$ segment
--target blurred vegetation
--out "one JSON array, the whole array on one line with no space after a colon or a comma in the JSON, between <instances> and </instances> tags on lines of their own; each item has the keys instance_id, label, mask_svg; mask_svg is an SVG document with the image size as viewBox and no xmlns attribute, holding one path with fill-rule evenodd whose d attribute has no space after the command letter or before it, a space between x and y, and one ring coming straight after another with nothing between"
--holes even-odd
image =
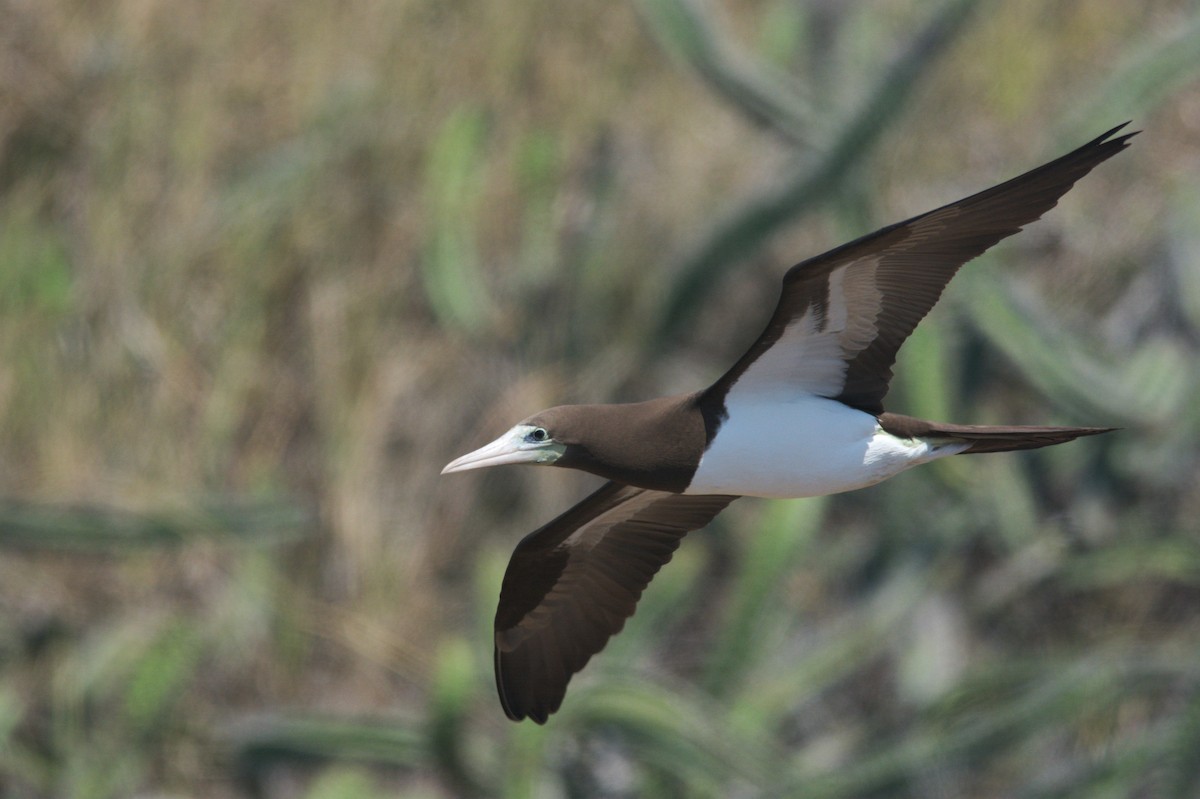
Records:
<instances>
[{"instance_id":1,"label":"blurred vegetation","mask_svg":"<svg viewBox=\"0 0 1200 799\"><path fill-rule=\"evenodd\" d=\"M768 0L388 4L0 1L0 795L7 797L759 796L854 797L1194 797L1200 788L1200 299L1200 7L1188 0L887 0L869 3ZM1047 219L967 268L901 354L891 408L956 421L1119 425L1123 432L1039 452L943 461L863 492L808 501L739 503L690 539L648 590L637 616L580 677L547 727L507 723L492 692L490 623L505 562L519 537L582 495L589 479L554 470L513 469L439 480L440 466L536 409L561 402L638 399L705 385L758 333L785 267L834 244L1008 178L1129 118L1145 133L1081 184Z\"/></svg>"}]
</instances>

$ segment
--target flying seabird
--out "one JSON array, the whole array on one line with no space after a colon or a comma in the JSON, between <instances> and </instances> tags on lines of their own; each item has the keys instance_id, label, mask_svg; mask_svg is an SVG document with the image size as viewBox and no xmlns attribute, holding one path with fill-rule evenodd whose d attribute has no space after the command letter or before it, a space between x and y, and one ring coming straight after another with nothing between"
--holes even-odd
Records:
<instances>
[{"instance_id":1,"label":"flying seabird","mask_svg":"<svg viewBox=\"0 0 1200 799\"><path fill-rule=\"evenodd\" d=\"M494 629L494 667L499 698L509 719L543 722L560 707L570 678L621 629L653 575L669 560L685 534L705 525L738 496L793 498L832 494L872 485L919 464L950 455L1033 449L1105 432L1113 428L961 425L927 421L883 410L896 353L962 265L1051 209L1079 178L1126 147L1134 132L1114 137L1123 124L1070 153L998 186L875 232L792 267L784 275L780 299L763 333L725 374L703 391L637 403L561 406L535 413L493 442L446 465L443 474L516 462L582 469L608 479L604 486L518 543L504 575Z\"/></svg>"}]
</instances>

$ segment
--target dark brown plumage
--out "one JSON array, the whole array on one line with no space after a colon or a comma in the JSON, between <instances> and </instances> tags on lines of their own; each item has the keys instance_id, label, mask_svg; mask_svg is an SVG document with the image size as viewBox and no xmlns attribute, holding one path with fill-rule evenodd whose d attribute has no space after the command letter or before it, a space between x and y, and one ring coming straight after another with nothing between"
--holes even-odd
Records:
<instances>
[{"instance_id":1,"label":"dark brown plumage","mask_svg":"<svg viewBox=\"0 0 1200 799\"><path fill-rule=\"evenodd\" d=\"M553 432L553 438L567 448L555 465L586 471L617 482L661 491L680 492L685 491L703 451L706 438L703 418L695 413L695 394L624 404L561 406L543 411L525 420L523 424L542 427ZM653 442L651 447L642 446L646 442Z\"/></svg>"},{"instance_id":2,"label":"dark brown plumage","mask_svg":"<svg viewBox=\"0 0 1200 799\"><path fill-rule=\"evenodd\" d=\"M1122 125L1056 160L988 190L886 228L796 265L785 274L780 299L763 333L729 371L703 392L625 405L561 406L532 416L501 439L449 464L444 472L514 462L552 463L598 474L611 481L518 544L506 571L495 621L495 680L504 711L513 719L531 718L541 724L560 706L570 679L626 622L651 577L669 560L685 534L704 525L737 497L729 493L704 493L726 477L710 464L706 484L698 473L728 420L731 397L760 414L773 403L789 408L798 398L822 398L813 412L858 431L865 425L891 435L871 457L894 457L888 441L904 450L925 447L930 456L1038 448L1104 432L1110 428L955 425L884 413L883 406L898 348L932 307L960 266L1052 208L1080 177L1127 146L1132 133L1113 138ZM861 481L853 471L832 491L849 490L896 473L873 477L865 463ZM796 452L797 458L826 469L826 452ZM722 451L737 466L747 450L735 447ZM773 414L768 438L776 438Z\"/></svg>"},{"instance_id":3,"label":"dark brown plumage","mask_svg":"<svg viewBox=\"0 0 1200 799\"><path fill-rule=\"evenodd\" d=\"M706 524L737 497L716 495L681 495L609 482L574 507L522 540L515 550L503 581L495 625L495 674L498 693L506 714L515 721L528 717L541 724L560 707L568 680L623 626L653 575L669 560L685 534Z\"/></svg>"},{"instance_id":4,"label":"dark brown plumage","mask_svg":"<svg viewBox=\"0 0 1200 799\"><path fill-rule=\"evenodd\" d=\"M785 274L780 300L764 332L735 365L706 392L706 403L717 404L747 368L778 340L787 326L813 306L820 311L828 304L829 276L839 268L857 262L875 262L874 283L882 296L873 341L850 358L841 390L834 398L873 415L881 414L898 349L939 298L946 285L962 265L1049 211L1080 177L1127 146L1134 133L1112 138L1125 124L1112 129L1070 153L1011 180L961 200L882 229L795 265Z\"/></svg>"}]
</instances>

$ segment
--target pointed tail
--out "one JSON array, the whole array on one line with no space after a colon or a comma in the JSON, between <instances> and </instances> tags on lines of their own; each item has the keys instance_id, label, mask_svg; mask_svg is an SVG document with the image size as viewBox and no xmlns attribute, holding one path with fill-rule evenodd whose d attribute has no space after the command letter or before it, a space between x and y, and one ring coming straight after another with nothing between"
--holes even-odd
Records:
<instances>
[{"instance_id":1,"label":"pointed tail","mask_svg":"<svg viewBox=\"0 0 1200 799\"><path fill-rule=\"evenodd\" d=\"M890 413L884 413L878 417L881 428L898 437L910 438L947 437L968 442L972 445L961 454L972 454L1011 451L1038 448L1068 442L1079 437L1095 435L1112 431L1117 428L1072 427L1058 426L1000 426L966 425L932 422Z\"/></svg>"}]
</instances>

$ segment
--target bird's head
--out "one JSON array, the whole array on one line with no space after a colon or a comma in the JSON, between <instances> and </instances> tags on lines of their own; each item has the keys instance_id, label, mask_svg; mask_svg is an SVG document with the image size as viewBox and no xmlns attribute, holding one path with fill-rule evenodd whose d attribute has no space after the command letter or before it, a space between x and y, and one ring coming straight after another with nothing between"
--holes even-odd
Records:
<instances>
[{"instance_id":1,"label":"bird's head","mask_svg":"<svg viewBox=\"0 0 1200 799\"><path fill-rule=\"evenodd\" d=\"M457 472L505 464L553 464L565 455L568 445L567 434L571 430L569 406L542 411L517 424L496 440L452 461L443 468L442 474Z\"/></svg>"},{"instance_id":2,"label":"bird's head","mask_svg":"<svg viewBox=\"0 0 1200 799\"><path fill-rule=\"evenodd\" d=\"M583 470L611 480L658 490L681 491L686 487L700 459L705 441L702 414L686 412L694 406L692 394L631 404L583 405L558 406L538 413L516 425L498 439L447 464L442 470L443 474L505 464L544 464Z\"/></svg>"}]
</instances>

